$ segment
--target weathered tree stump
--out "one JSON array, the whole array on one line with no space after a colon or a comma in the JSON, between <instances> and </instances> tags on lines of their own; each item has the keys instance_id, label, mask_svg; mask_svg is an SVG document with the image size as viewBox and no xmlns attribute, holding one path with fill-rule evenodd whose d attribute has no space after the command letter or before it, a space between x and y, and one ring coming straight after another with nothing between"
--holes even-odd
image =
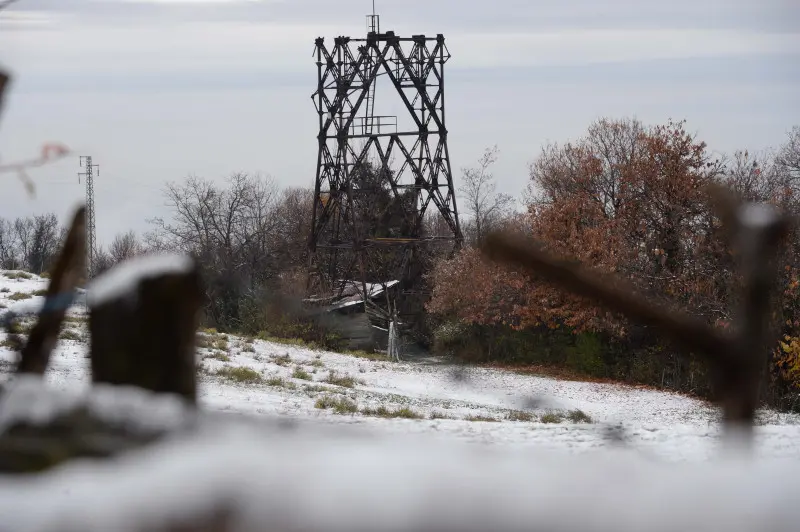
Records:
<instances>
[{"instance_id":1,"label":"weathered tree stump","mask_svg":"<svg viewBox=\"0 0 800 532\"><path fill-rule=\"evenodd\" d=\"M94 382L118 385L131 385L155 392L177 394L194 403L196 399L195 341L202 298L200 277L196 266L190 258L177 255L154 255L135 258L119 265L95 280L88 289L89 323L92 377Z\"/></svg>"}]
</instances>

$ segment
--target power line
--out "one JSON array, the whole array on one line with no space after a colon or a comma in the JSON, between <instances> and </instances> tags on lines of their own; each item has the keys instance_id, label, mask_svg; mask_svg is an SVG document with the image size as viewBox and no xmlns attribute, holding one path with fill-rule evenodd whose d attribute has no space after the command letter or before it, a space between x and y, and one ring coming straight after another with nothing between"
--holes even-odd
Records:
<instances>
[{"instance_id":1,"label":"power line","mask_svg":"<svg viewBox=\"0 0 800 532\"><path fill-rule=\"evenodd\" d=\"M80 176L86 176L86 203L87 221L86 228L87 258L87 279L93 278L93 268L95 259L97 255L94 198L93 169L97 167L97 174L99 177L99 165L92 165L92 156L79 156L79 165L83 167L84 159L86 171L78 174L80 184Z\"/></svg>"}]
</instances>

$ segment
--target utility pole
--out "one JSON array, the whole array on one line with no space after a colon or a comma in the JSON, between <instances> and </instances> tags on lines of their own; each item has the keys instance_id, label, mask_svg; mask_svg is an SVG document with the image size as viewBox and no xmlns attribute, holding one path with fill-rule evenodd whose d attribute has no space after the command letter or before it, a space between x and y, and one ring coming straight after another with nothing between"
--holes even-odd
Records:
<instances>
[{"instance_id":1,"label":"utility pole","mask_svg":"<svg viewBox=\"0 0 800 532\"><path fill-rule=\"evenodd\" d=\"M99 165L92 164L92 156L79 156L79 164L82 168L85 162L86 171L78 173L80 184L80 176L85 176L86 190L86 204L87 220L86 227L87 261L86 265L87 271L87 281L93 277L94 269L94 263L97 255L96 242L95 213L93 184L94 168L97 168L97 176L99 176Z\"/></svg>"}]
</instances>

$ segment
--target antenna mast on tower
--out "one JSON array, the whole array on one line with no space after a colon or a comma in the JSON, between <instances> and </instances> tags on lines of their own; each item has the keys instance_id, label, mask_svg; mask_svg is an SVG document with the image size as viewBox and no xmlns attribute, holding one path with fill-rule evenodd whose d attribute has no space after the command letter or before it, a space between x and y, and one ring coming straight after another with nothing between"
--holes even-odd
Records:
<instances>
[{"instance_id":1,"label":"antenna mast on tower","mask_svg":"<svg viewBox=\"0 0 800 532\"><path fill-rule=\"evenodd\" d=\"M87 215L86 232L87 264L86 262L87 274L87 280L93 278L94 268L94 263L97 255L96 242L95 213L93 184L94 168L97 168L97 174L99 177L99 165L92 164L92 156L79 156L79 165L83 167L85 162L86 171L78 174L80 184L80 176L86 176L86 211Z\"/></svg>"},{"instance_id":2,"label":"antenna mast on tower","mask_svg":"<svg viewBox=\"0 0 800 532\"><path fill-rule=\"evenodd\" d=\"M365 100L364 127L364 134L371 135L375 126L374 113L376 89L376 83L373 82L368 89ZM372 14L367 16L367 31L368 35L376 35L380 33L380 16L376 14L375 0L372 1ZM370 72L374 67L378 59L378 54L373 50L369 50L364 65L364 76L368 77Z\"/></svg>"},{"instance_id":3,"label":"antenna mast on tower","mask_svg":"<svg viewBox=\"0 0 800 532\"><path fill-rule=\"evenodd\" d=\"M372 14L367 16L368 22L368 33L380 33L379 15L376 14L375 0L373 0L372 5Z\"/></svg>"}]
</instances>

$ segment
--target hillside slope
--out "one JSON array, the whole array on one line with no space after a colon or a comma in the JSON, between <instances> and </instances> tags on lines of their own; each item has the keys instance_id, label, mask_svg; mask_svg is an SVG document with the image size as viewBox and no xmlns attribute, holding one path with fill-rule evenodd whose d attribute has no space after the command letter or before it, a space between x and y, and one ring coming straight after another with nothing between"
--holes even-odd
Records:
<instances>
[{"instance_id":1,"label":"hillside slope","mask_svg":"<svg viewBox=\"0 0 800 532\"><path fill-rule=\"evenodd\" d=\"M671 460L705 459L715 452L719 433L717 409L701 401L675 394L616 385L565 381L481 368L466 369L426 363L392 363L209 332L200 334L198 354L201 405L210 410L253 415L274 414L333 422L368 425L372 429L518 446L536 445L578 452L607 445L626 444L639 451ZM79 306L72 308L46 377L50 384L61 389L82 389L89 385L85 310ZM757 432L758 453L771 457L800 456L800 416L762 411ZM47 280L14 272L0 272L0 314L17 305L34 305L42 298L34 294L45 287ZM9 378L15 355L3 343L5 335L0 332L0 381Z\"/></svg>"}]
</instances>

